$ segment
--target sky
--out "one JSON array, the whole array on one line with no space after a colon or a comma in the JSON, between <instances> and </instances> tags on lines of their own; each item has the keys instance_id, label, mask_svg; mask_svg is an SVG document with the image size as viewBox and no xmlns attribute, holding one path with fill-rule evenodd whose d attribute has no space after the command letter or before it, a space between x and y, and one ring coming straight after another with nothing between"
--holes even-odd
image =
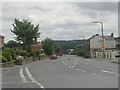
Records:
<instances>
[{"instance_id":1,"label":"sky","mask_svg":"<svg viewBox=\"0 0 120 90\"><path fill-rule=\"evenodd\" d=\"M0 24L0 30L2 30L1 34L4 35L5 39L5 42L8 42L10 40L14 40L15 35L9 30L13 28L12 25L14 23L14 19L16 18L20 20L26 19L31 22L35 25L39 24L40 26L40 30L41 34L39 39L38 37L38 41L44 40L47 36L48 37L54 40L73 40L78 39L76 40L82 39L82 36L86 37L84 38L86 39L96 34L100 34L101 36L101 28L100 24L94 23L91 22L98 21L103 22L104 26L104 35L109 35L114 32L114 36L117 37L118 35L118 3L116 2L2 2L2 18L0 18L1 21L2 19L2 24Z\"/></svg>"}]
</instances>

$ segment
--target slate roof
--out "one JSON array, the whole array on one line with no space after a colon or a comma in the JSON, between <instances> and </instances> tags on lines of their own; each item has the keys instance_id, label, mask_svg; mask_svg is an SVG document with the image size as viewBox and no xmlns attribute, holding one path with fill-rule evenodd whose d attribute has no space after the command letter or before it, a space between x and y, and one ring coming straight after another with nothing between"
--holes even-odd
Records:
<instances>
[{"instance_id":1,"label":"slate roof","mask_svg":"<svg viewBox=\"0 0 120 90\"><path fill-rule=\"evenodd\" d=\"M0 35L0 38L4 38L4 36Z\"/></svg>"}]
</instances>

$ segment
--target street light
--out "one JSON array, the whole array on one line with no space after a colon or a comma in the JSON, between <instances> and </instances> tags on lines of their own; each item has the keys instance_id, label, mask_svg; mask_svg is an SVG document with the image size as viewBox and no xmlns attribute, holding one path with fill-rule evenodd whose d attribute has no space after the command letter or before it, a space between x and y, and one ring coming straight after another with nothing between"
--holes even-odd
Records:
<instances>
[{"instance_id":1,"label":"street light","mask_svg":"<svg viewBox=\"0 0 120 90\"><path fill-rule=\"evenodd\" d=\"M79 36L77 37L82 37L83 39L83 46L85 44L85 40L84 36L77 35Z\"/></svg>"},{"instance_id":2,"label":"street light","mask_svg":"<svg viewBox=\"0 0 120 90\"><path fill-rule=\"evenodd\" d=\"M91 22L93 23L97 23L101 24L102 36L102 48L106 48L104 46L104 41L103 28L103 23L98 21L96 22ZM103 52L103 58L105 58L104 53L104 49Z\"/></svg>"}]
</instances>

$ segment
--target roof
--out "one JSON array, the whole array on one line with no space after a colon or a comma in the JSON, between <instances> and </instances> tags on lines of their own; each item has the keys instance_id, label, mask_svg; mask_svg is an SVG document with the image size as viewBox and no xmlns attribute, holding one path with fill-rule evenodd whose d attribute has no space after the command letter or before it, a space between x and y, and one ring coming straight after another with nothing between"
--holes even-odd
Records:
<instances>
[{"instance_id":1,"label":"roof","mask_svg":"<svg viewBox=\"0 0 120 90\"><path fill-rule=\"evenodd\" d=\"M95 34L97 35L94 35L87 40L89 40L97 36L99 36L99 34Z\"/></svg>"},{"instance_id":2,"label":"roof","mask_svg":"<svg viewBox=\"0 0 120 90\"><path fill-rule=\"evenodd\" d=\"M0 38L4 38L4 36L0 35Z\"/></svg>"},{"instance_id":3,"label":"roof","mask_svg":"<svg viewBox=\"0 0 120 90\"><path fill-rule=\"evenodd\" d=\"M115 38L114 37L110 35L111 36L104 36L104 39L110 41L111 40L115 40ZM95 35L94 35L87 40L89 40L97 36L100 36L97 34ZM102 37L101 35L100 37Z\"/></svg>"},{"instance_id":4,"label":"roof","mask_svg":"<svg viewBox=\"0 0 120 90\"><path fill-rule=\"evenodd\" d=\"M120 37L116 37L115 39L116 41L120 41Z\"/></svg>"},{"instance_id":5,"label":"roof","mask_svg":"<svg viewBox=\"0 0 120 90\"><path fill-rule=\"evenodd\" d=\"M111 36L104 36L105 41L106 40L110 40L108 41L112 40L115 40L115 38Z\"/></svg>"}]
</instances>

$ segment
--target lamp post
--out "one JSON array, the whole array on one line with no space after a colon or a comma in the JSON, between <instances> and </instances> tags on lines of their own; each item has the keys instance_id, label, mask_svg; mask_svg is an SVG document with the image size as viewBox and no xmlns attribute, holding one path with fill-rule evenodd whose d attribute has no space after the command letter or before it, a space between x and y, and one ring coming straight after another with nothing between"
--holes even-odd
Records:
<instances>
[{"instance_id":1,"label":"lamp post","mask_svg":"<svg viewBox=\"0 0 120 90\"><path fill-rule=\"evenodd\" d=\"M99 22L91 22L93 23L97 23L101 24L102 36L102 42L103 54L102 53L103 57L104 58L105 58L105 54L104 49L105 48L104 45L104 41L103 28L103 23L98 21Z\"/></svg>"}]
</instances>

